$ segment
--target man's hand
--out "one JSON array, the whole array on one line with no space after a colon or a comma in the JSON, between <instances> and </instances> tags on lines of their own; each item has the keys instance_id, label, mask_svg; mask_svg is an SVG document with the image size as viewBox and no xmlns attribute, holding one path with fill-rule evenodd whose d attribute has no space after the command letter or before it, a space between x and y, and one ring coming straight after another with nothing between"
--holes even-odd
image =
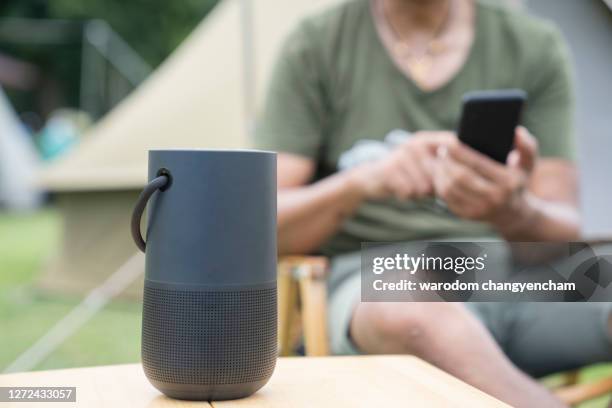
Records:
<instances>
[{"instance_id":1,"label":"man's hand","mask_svg":"<svg viewBox=\"0 0 612 408\"><path fill-rule=\"evenodd\" d=\"M451 146L439 148L434 169L435 194L446 202L450 210L458 216L464 218L488 222L495 226L499 226L508 222L522 222L526 215L526 187L538 157L537 140L524 128L520 127L516 129L515 148L509 155L505 166L474 150L457 140Z\"/></svg>"},{"instance_id":2,"label":"man's hand","mask_svg":"<svg viewBox=\"0 0 612 408\"><path fill-rule=\"evenodd\" d=\"M376 161L364 164L349 171L351 180L355 183L368 199L381 199L391 197L401 200L413 199L433 195L434 191L433 184L433 165L438 150L443 147L449 147L454 144L456 138L452 132L432 131L423 131L416 133L403 144L399 146L387 156Z\"/></svg>"}]
</instances>

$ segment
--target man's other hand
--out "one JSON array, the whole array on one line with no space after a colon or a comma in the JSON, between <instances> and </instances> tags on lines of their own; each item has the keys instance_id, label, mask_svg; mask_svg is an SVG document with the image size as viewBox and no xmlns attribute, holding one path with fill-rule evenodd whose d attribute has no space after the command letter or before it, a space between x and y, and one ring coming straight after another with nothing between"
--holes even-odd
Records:
<instances>
[{"instance_id":1,"label":"man's other hand","mask_svg":"<svg viewBox=\"0 0 612 408\"><path fill-rule=\"evenodd\" d=\"M395 149L389 155L375 161L363 164L353 169L349 170L351 179L363 191L366 198L371 199L381 199L393 197L399 200L406 200L430 196L434 194L433 175L433 166L438 150L444 147L449 148L456 144L456 137L452 132L440 131L422 131L413 134L411 138Z\"/></svg>"}]
</instances>

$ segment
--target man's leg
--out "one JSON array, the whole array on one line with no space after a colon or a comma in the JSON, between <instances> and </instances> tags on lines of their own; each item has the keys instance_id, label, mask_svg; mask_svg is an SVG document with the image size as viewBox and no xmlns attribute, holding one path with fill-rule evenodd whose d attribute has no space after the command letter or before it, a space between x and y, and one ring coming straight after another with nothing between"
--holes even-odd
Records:
<instances>
[{"instance_id":1,"label":"man's leg","mask_svg":"<svg viewBox=\"0 0 612 408\"><path fill-rule=\"evenodd\" d=\"M515 367L508 359L485 328L462 304L452 303L358 303L355 308L350 326L350 337L357 348L364 353L410 354L415 355L472 385L514 406L522 407L536 406L541 407L562 405L559 401L547 390Z\"/></svg>"},{"instance_id":2,"label":"man's leg","mask_svg":"<svg viewBox=\"0 0 612 408\"><path fill-rule=\"evenodd\" d=\"M560 404L548 391L516 368L505 356L482 323L461 304L443 303L360 303L361 281L359 272L361 261L359 252L332 258L332 272L329 283L329 329L332 353L336 354L381 353L414 354L465 381L515 406L554 406ZM494 322L498 315L490 315L490 322Z\"/></svg>"},{"instance_id":3,"label":"man's leg","mask_svg":"<svg viewBox=\"0 0 612 408\"><path fill-rule=\"evenodd\" d=\"M361 280L359 272L360 258L356 256L348 256L332 261L332 278L330 284L329 315L329 328L332 352L336 354L380 353L413 354L433 364L468 383L514 406L525 407L533 406L544 407L561 405L546 389L520 371L507 359L486 329L462 304L440 303L360 303Z\"/></svg>"}]
</instances>

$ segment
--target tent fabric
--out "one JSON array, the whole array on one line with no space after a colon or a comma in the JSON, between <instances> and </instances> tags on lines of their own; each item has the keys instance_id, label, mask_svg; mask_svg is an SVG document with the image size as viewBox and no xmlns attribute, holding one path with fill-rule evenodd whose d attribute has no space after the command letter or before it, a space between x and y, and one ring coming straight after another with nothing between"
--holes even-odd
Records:
<instances>
[{"instance_id":1,"label":"tent fabric","mask_svg":"<svg viewBox=\"0 0 612 408\"><path fill-rule=\"evenodd\" d=\"M35 184L36 173L39 167L39 159L35 147L2 89L0 87L0 205L15 210L28 210L37 207L41 201L41 196Z\"/></svg>"},{"instance_id":2,"label":"tent fabric","mask_svg":"<svg viewBox=\"0 0 612 408\"><path fill-rule=\"evenodd\" d=\"M42 171L40 179L42 186L52 191L126 190L140 188L146 180L147 150L155 148L236 148L248 146L247 131L253 112L246 112L249 104L245 101L252 93L255 99L254 104L261 102L267 78L279 47L289 30L304 16L338 2L338 0L222 0L179 48L137 89L97 124L85 137L81 145ZM245 5L250 3L252 32L243 32ZM244 55L253 55L252 66L244 66L251 61L244 61ZM248 54L243 47L249 47Z\"/></svg>"}]
</instances>

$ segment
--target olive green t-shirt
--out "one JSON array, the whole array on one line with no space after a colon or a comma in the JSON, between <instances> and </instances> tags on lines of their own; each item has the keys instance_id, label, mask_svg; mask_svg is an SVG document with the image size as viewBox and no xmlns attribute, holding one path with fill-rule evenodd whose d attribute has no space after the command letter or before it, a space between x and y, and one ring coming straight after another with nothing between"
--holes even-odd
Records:
<instances>
[{"instance_id":1,"label":"olive green t-shirt","mask_svg":"<svg viewBox=\"0 0 612 408\"><path fill-rule=\"evenodd\" d=\"M369 0L352 0L303 21L286 41L273 72L265 106L259 119L255 139L256 148L292 153L317 160L319 178L336 171L339 157L361 139L382 140L392 129L404 129L408 131L455 129L460 115L462 96L466 91L488 89L519 88L528 92L528 102L521 121L538 140L541 156L572 158L572 132L573 95L568 54L561 36L551 24L492 2L476 1L475 38L464 65L448 83L432 91L423 91L395 65L380 39L371 12ZM369 201L362 204L358 210L321 249L324 254L331 255L360 249L360 242L421 240L459 236L480 236L493 233L487 225L460 219L450 214L434 210L430 199L401 202L395 200Z\"/></svg>"}]
</instances>

